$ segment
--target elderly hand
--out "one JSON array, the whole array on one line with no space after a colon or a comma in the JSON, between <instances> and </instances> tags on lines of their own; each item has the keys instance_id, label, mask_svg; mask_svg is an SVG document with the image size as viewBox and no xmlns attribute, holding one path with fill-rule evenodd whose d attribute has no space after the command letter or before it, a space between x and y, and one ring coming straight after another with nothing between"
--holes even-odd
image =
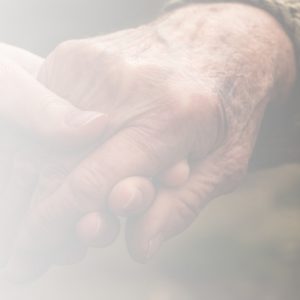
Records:
<instances>
[{"instance_id":1,"label":"elderly hand","mask_svg":"<svg viewBox=\"0 0 300 300\"><path fill-rule=\"evenodd\" d=\"M295 75L295 65L292 45L285 33L276 21L263 11L248 6L235 4L190 5L166 15L151 24L102 37L63 43L47 59L40 76L41 81L50 89L80 108L97 110L108 114L110 122L105 136L106 142L84 158L55 191L40 201L35 201L16 247L15 254L10 263L11 273L28 268L38 259L45 261L45 248L55 253L76 229L98 225L97 216L108 216L110 212L119 214L124 190L113 187L125 178L129 178L131 185L130 195L142 201L146 198L149 185L136 187L135 177L156 178L165 170L179 161L188 160L192 170L190 177L182 186L175 188L161 187L154 202L146 212L129 218L126 231L129 250L136 260L145 261L153 255L164 241L181 232L191 224L208 201L234 188L246 170L265 109L270 99L285 95L291 88ZM87 221L94 217L94 222Z\"/></svg>"},{"instance_id":2,"label":"elderly hand","mask_svg":"<svg viewBox=\"0 0 300 300\"><path fill-rule=\"evenodd\" d=\"M5 44L0 44L0 64L1 74L0 129L1 134L0 149L0 191L1 195L0 210L0 267L7 263L20 228L32 203L32 195L37 194L36 186L39 182L39 192L43 188L48 194L59 185L61 179L84 155L95 141L99 141L103 131L106 127L108 119L106 115L95 111L82 111L41 85L36 78L40 68L43 63L43 59L24 50ZM188 177L188 167L185 162L181 162L172 167L163 174L162 181L170 185L178 185ZM119 183L115 190L129 189L132 182L147 189L147 200L150 204L155 194L153 188L145 179L136 177ZM102 244L107 243L106 239L112 239L118 230L115 224L109 224L113 221L107 219L101 219L105 227L102 237L97 231L97 239L102 238ZM91 234L90 217L77 229L82 239L88 239ZM139 212L143 209L138 202L131 202L135 207L128 206L127 210L134 209ZM74 253L72 258L68 253L68 260L76 260L78 253ZM47 179L47 183L42 182L41 172ZM129 193L127 201L132 199ZM121 200L126 201L124 194Z\"/></svg>"}]
</instances>

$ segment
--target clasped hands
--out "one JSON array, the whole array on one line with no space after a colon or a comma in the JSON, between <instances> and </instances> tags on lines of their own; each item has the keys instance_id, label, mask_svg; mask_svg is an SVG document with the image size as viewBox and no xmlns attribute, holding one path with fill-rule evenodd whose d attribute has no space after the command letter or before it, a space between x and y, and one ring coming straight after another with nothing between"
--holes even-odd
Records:
<instances>
[{"instance_id":1,"label":"clasped hands","mask_svg":"<svg viewBox=\"0 0 300 300\"><path fill-rule=\"evenodd\" d=\"M58 46L45 61L22 50L5 45L0 48L1 62L0 116L2 126L0 187L1 191L0 255L9 277L14 280L23 281L39 276L52 265L76 262L84 257L89 247L103 247L113 242L119 231L119 217L126 217L126 238L129 251L136 260L144 263L155 254L163 242L183 231L193 222L208 201L233 189L246 171L265 108L280 84L280 94L285 95L290 89L295 77L295 66L292 44L275 19L258 9L238 4L190 5L165 15L150 24L100 37L65 42Z\"/></svg>"}]
</instances>

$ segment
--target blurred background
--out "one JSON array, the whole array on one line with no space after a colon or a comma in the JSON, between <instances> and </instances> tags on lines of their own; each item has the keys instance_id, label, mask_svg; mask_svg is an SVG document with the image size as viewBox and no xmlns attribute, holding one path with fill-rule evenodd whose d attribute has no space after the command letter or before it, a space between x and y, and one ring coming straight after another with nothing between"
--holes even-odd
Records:
<instances>
[{"instance_id":1,"label":"blurred background","mask_svg":"<svg viewBox=\"0 0 300 300\"><path fill-rule=\"evenodd\" d=\"M70 300L94 300L98 299L115 300L196 300L204 299L213 300L300 300L300 165L291 164L250 174L238 191L230 195L214 200L203 212L196 223L184 234L167 244L155 259L147 265L140 265L132 261L128 255L122 235L114 245L106 249L91 250L88 256L81 264L62 268L55 268L38 281L28 285L16 286L0 280L0 299L7 300ZM163 2L159 0L112 0L108 1L98 0L87 1L79 0L70 1L64 0L0 0L0 41L22 47L45 57L58 43L68 39L81 38L101 34L141 24L154 18L159 12Z\"/></svg>"},{"instance_id":2,"label":"blurred background","mask_svg":"<svg viewBox=\"0 0 300 300\"><path fill-rule=\"evenodd\" d=\"M88 37L105 33L137 25L152 19L159 14L164 0L86 0L28 0L24 1L20 0L0 0L0 33L1 41L19 46L41 55L44 56L48 53L59 43L68 39Z\"/></svg>"}]
</instances>

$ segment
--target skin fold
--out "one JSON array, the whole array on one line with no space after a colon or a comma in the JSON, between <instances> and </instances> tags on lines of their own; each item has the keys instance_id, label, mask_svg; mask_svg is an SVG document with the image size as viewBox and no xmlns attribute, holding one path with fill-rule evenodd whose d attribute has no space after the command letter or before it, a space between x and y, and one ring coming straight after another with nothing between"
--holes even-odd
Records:
<instances>
[{"instance_id":1,"label":"skin fold","mask_svg":"<svg viewBox=\"0 0 300 300\"><path fill-rule=\"evenodd\" d=\"M34 198L38 198L36 189L36 185L49 193L61 183L64 177L89 150L92 142L99 139L108 121L106 115L93 111L81 111L70 103L54 94L41 85L36 78L43 63L43 59L22 49L5 44L0 44L0 62L2 86L0 94L2 100L0 106L1 121L0 126L1 137L0 148L1 157L0 162L0 191L1 195L0 208L0 266L5 266L10 255L16 238L31 205L35 205ZM153 200L155 191L153 185L143 178L136 177L126 179L117 185L112 196L112 206L118 214L124 214L131 215L145 210ZM78 238L81 243L104 245L110 242L118 231L118 223L111 222L110 218L94 219L92 214L90 217L82 220L82 224L78 228ZM157 180L168 185L177 186L187 180L189 167L186 162L182 161L161 173L162 178ZM71 253L61 250L57 258L57 263L64 264L74 262L78 259L79 246ZM130 192L135 191L132 187L133 183L135 189L140 187L146 192L146 196L140 201L135 201ZM127 202L127 206L123 209L123 201ZM95 233L95 223L98 227ZM39 197L46 196L39 193ZM48 178L43 182L44 177Z\"/></svg>"}]
</instances>

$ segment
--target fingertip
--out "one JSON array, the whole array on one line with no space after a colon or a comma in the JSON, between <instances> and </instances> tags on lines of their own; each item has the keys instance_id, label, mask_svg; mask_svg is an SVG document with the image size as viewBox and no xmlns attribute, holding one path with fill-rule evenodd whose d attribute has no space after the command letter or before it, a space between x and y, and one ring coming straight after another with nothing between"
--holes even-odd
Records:
<instances>
[{"instance_id":1,"label":"fingertip","mask_svg":"<svg viewBox=\"0 0 300 300\"><path fill-rule=\"evenodd\" d=\"M93 247L105 247L111 244L116 238L119 233L120 229L120 225L118 220L112 216L108 215L101 214L97 212L95 212L85 215L87 216L82 217L78 224L77 223L76 229L77 235L79 239L83 244Z\"/></svg>"},{"instance_id":2,"label":"fingertip","mask_svg":"<svg viewBox=\"0 0 300 300\"><path fill-rule=\"evenodd\" d=\"M180 232L180 224L181 218L186 216L177 213L177 208L181 209L181 206L177 206L174 196L174 191L170 189L171 190L162 190L157 196L152 206L143 214L134 218L129 219L126 225L126 241L128 250L133 259L141 263L145 263L155 257L161 248L162 245L170 238Z\"/></svg>"},{"instance_id":3,"label":"fingertip","mask_svg":"<svg viewBox=\"0 0 300 300\"><path fill-rule=\"evenodd\" d=\"M129 221L127 225L126 232L126 238L128 251L132 258L139 263L145 264L153 258L155 257L162 245L164 241L164 236L162 232L158 232L150 236L142 230L140 232L140 228L142 228L142 224L138 224L137 222L133 222Z\"/></svg>"},{"instance_id":4,"label":"fingertip","mask_svg":"<svg viewBox=\"0 0 300 300\"><path fill-rule=\"evenodd\" d=\"M96 239L101 229L101 226L103 226L103 221L102 219L98 213L91 213L83 217L77 225L76 231L81 241L87 244Z\"/></svg>"},{"instance_id":5,"label":"fingertip","mask_svg":"<svg viewBox=\"0 0 300 300\"><path fill-rule=\"evenodd\" d=\"M182 185L188 180L190 173L190 168L189 164L187 160L182 160L173 166L161 175L161 181L165 186L170 187L178 187Z\"/></svg>"},{"instance_id":6,"label":"fingertip","mask_svg":"<svg viewBox=\"0 0 300 300\"><path fill-rule=\"evenodd\" d=\"M141 213L148 209L153 202L155 197L155 189L151 181L145 178L139 177L132 177L124 180L118 183L112 190L109 199L109 205L112 212L118 216L127 217Z\"/></svg>"}]
</instances>

